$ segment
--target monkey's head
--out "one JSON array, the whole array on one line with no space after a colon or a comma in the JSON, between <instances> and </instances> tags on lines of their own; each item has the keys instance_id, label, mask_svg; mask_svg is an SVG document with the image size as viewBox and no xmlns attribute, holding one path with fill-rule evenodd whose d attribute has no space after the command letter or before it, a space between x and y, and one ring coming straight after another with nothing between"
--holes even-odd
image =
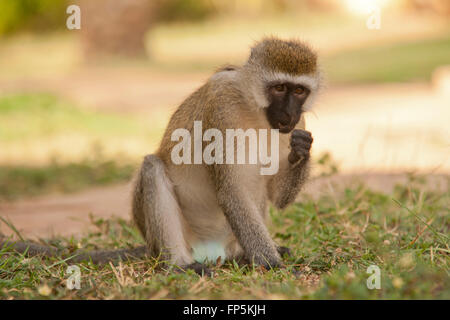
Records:
<instances>
[{"instance_id":1,"label":"monkey's head","mask_svg":"<svg viewBox=\"0 0 450 320\"><path fill-rule=\"evenodd\" d=\"M317 64L317 55L305 43L295 40L282 40L275 38L266 38L259 42L252 48L250 57L244 68L250 76L252 84L252 95L258 106L264 108L270 125L275 129L279 129L281 133L288 133L293 130L299 121L302 113L310 109L315 95L320 85L320 77Z\"/></svg>"}]
</instances>

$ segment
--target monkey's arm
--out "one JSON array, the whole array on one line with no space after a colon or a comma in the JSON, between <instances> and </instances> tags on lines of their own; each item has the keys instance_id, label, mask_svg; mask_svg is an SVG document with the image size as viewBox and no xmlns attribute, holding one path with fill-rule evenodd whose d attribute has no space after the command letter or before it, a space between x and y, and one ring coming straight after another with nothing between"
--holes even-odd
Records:
<instances>
[{"instance_id":1,"label":"monkey's arm","mask_svg":"<svg viewBox=\"0 0 450 320\"><path fill-rule=\"evenodd\" d=\"M275 244L271 238L263 220L264 213L262 212L261 206L252 199L249 192L245 189L237 182L248 181L245 177L245 170L238 170L238 166L228 165L219 165L214 167L214 171L217 191L217 197L219 205L222 209L231 228L239 243L244 250L247 261L252 261L256 264L262 265L267 268L272 268L281 266L281 260Z\"/></svg>"},{"instance_id":2,"label":"monkey's arm","mask_svg":"<svg viewBox=\"0 0 450 320\"><path fill-rule=\"evenodd\" d=\"M281 210L293 202L309 176L309 166L310 150L313 139L309 131L301 130L294 130L292 133L290 143L291 147L291 151L288 157L288 161L280 167L280 171L274 176L269 185L269 193L270 199L275 206Z\"/></svg>"}]
</instances>

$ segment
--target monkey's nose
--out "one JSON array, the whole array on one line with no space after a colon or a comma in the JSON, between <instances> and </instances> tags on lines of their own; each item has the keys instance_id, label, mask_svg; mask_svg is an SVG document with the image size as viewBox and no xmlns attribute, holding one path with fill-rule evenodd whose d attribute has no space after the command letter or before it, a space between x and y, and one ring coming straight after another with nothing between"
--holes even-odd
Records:
<instances>
[{"instance_id":1,"label":"monkey's nose","mask_svg":"<svg viewBox=\"0 0 450 320\"><path fill-rule=\"evenodd\" d=\"M279 117L278 122L279 126L289 126L291 122L291 117L287 115L283 117Z\"/></svg>"},{"instance_id":2,"label":"monkey's nose","mask_svg":"<svg viewBox=\"0 0 450 320\"><path fill-rule=\"evenodd\" d=\"M284 131L289 130L291 126L289 122L289 124L283 124L280 122L278 122L278 124L279 130Z\"/></svg>"}]
</instances>

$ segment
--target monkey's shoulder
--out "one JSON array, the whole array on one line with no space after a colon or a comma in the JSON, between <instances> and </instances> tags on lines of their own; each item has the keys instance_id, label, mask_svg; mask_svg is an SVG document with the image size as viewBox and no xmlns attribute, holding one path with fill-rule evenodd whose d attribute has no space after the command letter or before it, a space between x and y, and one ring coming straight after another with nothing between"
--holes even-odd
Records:
<instances>
[{"instance_id":1,"label":"monkey's shoulder","mask_svg":"<svg viewBox=\"0 0 450 320\"><path fill-rule=\"evenodd\" d=\"M206 83L206 85L212 88L219 87L224 87L235 84L238 80L241 67L232 65L225 65L216 70L210 77Z\"/></svg>"},{"instance_id":2,"label":"monkey's shoulder","mask_svg":"<svg viewBox=\"0 0 450 320\"><path fill-rule=\"evenodd\" d=\"M212 106L217 103L221 103L234 101L238 102L243 97L239 82L239 67L233 66L226 66L217 70L201 87L196 90L181 104L180 108L193 107L197 109L202 109L206 106Z\"/></svg>"},{"instance_id":3,"label":"monkey's shoulder","mask_svg":"<svg viewBox=\"0 0 450 320\"><path fill-rule=\"evenodd\" d=\"M241 68L238 66L230 64L226 64L218 68L213 75L224 72L230 72L237 71Z\"/></svg>"}]
</instances>

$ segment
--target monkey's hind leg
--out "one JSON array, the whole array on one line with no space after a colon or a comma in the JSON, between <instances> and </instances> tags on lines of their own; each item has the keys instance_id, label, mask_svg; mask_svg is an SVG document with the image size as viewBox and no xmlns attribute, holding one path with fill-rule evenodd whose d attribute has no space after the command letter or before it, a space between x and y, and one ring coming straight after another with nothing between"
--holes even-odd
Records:
<instances>
[{"instance_id":1,"label":"monkey's hind leg","mask_svg":"<svg viewBox=\"0 0 450 320\"><path fill-rule=\"evenodd\" d=\"M161 256L161 258L181 267L186 267L194 262L185 239L185 227L183 223L181 211L174 192L172 183L166 173L164 164L156 155L147 155L144 160L137 178L133 199L132 212L134 220L144 237L150 252L151 256Z\"/></svg>"}]
</instances>

